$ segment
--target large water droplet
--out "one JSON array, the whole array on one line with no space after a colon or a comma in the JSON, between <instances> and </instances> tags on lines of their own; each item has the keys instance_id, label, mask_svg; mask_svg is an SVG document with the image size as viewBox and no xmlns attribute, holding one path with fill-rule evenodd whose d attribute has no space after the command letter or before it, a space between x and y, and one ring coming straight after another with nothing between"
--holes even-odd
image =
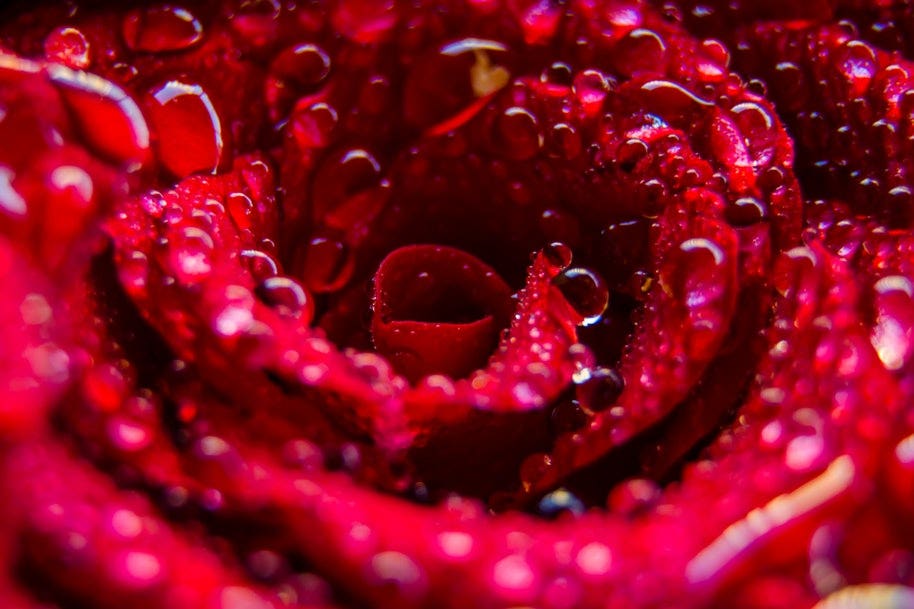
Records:
<instances>
[{"instance_id":1,"label":"large water droplet","mask_svg":"<svg viewBox=\"0 0 914 609\"><path fill-rule=\"evenodd\" d=\"M906 277L898 275L883 277L874 286L875 295L876 321L872 331L871 342L884 366L890 370L900 370L909 362L914 351L914 284Z\"/></svg>"},{"instance_id":2,"label":"large water droplet","mask_svg":"<svg viewBox=\"0 0 914 609\"><path fill-rule=\"evenodd\" d=\"M637 28L629 32L617 42L613 56L615 66L620 73L630 77L640 73L662 74L665 70L666 52L666 45L660 36L654 31L642 28Z\"/></svg>"},{"instance_id":3,"label":"large water droplet","mask_svg":"<svg viewBox=\"0 0 914 609\"><path fill-rule=\"evenodd\" d=\"M199 42L203 35L203 28L199 20L186 9L167 5L159 5L134 9L127 13L122 23L122 33L126 46L134 51L149 52L154 53L185 50Z\"/></svg>"},{"instance_id":4,"label":"large water droplet","mask_svg":"<svg viewBox=\"0 0 914 609\"><path fill-rule=\"evenodd\" d=\"M163 165L177 177L184 177L197 172L214 172L221 162L224 145L221 121L208 95L201 86L172 79L153 90L148 104L149 116L157 135L158 153Z\"/></svg>"},{"instance_id":5,"label":"large water droplet","mask_svg":"<svg viewBox=\"0 0 914 609\"><path fill-rule=\"evenodd\" d=\"M313 300L298 282L288 277L280 276L268 277L258 285L255 292L259 298L282 315L299 319L308 324L313 316L314 306Z\"/></svg>"},{"instance_id":6,"label":"large water droplet","mask_svg":"<svg viewBox=\"0 0 914 609\"><path fill-rule=\"evenodd\" d=\"M271 63L267 80L265 97L273 119L277 120L286 114L298 98L315 92L326 80L330 73L331 63L329 55L319 46L309 43L293 45L281 52Z\"/></svg>"},{"instance_id":7,"label":"large water droplet","mask_svg":"<svg viewBox=\"0 0 914 609\"><path fill-rule=\"evenodd\" d=\"M343 287L351 278L355 267L355 262L352 251L348 245L341 241L331 237L318 236L311 239L304 251L302 269L300 274L306 287L314 293L324 293L336 291Z\"/></svg>"},{"instance_id":8,"label":"large water droplet","mask_svg":"<svg viewBox=\"0 0 914 609\"><path fill-rule=\"evenodd\" d=\"M613 368L600 367L588 371L584 374L576 375L576 395L579 403L586 412L595 413L601 412L612 406L618 399L624 388L624 381L621 375Z\"/></svg>"},{"instance_id":9,"label":"large water droplet","mask_svg":"<svg viewBox=\"0 0 914 609\"><path fill-rule=\"evenodd\" d=\"M552 284L559 289L565 300L576 317L575 324L586 326L593 325L601 319L609 303L609 291L603 279L597 274L589 269L580 267L574 267L565 270L552 279Z\"/></svg>"},{"instance_id":10,"label":"large water droplet","mask_svg":"<svg viewBox=\"0 0 914 609\"><path fill-rule=\"evenodd\" d=\"M125 91L113 83L98 76L73 70L62 65L53 64L46 67L50 78L60 89L63 97L69 108L76 126L83 140L98 153L119 162L138 165L146 159L150 143L149 129L137 104ZM105 125L101 130L98 125Z\"/></svg>"}]
</instances>

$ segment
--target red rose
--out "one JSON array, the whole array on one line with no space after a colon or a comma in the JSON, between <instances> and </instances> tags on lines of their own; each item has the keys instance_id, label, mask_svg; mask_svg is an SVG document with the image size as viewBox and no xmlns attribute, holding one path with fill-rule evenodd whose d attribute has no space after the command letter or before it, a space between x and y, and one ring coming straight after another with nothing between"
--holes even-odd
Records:
<instances>
[{"instance_id":1,"label":"red rose","mask_svg":"<svg viewBox=\"0 0 914 609\"><path fill-rule=\"evenodd\" d=\"M209 0L129 7L88 1L0 9L0 313L5 332L0 365L0 598L14 606L250 608L291 606L621 608L914 606L914 539L907 523L914 506L914 239L910 177L914 171L913 11L906 3L581 0L440 0L432 2Z\"/></svg>"}]
</instances>

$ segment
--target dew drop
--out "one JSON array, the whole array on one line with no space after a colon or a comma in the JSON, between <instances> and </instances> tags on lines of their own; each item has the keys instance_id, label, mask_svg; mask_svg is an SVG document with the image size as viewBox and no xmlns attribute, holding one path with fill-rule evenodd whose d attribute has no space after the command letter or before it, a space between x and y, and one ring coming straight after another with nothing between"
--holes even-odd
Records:
<instances>
[{"instance_id":1,"label":"dew drop","mask_svg":"<svg viewBox=\"0 0 914 609\"><path fill-rule=\"evenodd\" d=\"M682 242L677 252L672 255L673 263L661 270L660 280L665 289L669 289L676 300L682 303L689 309L699 309L705 307L718 300L723 295L724 283L718 271L725 264L726 256L718 244L706 238L693 238Z\"/></svg>"},{"instance_id":2,"label":"dew drop","mask_svg":"<svg viewBox=\"0 0 914 609\"><path fill-rule=\"evenodd\" d=\"M314 301L297 281L288 277L280 276L268 277L260 283L255 290L255 294L264 302L282 315L299 319L304 323L309 323L313 317L314 307Z\"/></svg>"},{"instance_id":3,"label":"dew drop","mask_svg":"<svg viewBox=\"0 0 914 609\"><path fill-rule=\"evenodd\" d=\"M60 64L51 64L47 69L51 80L59 87L81 136L86 143L101 155L129 165L135 166L145 161L150 144L149 128L136 102L122 89L110 81L95 75L73 70ZM104 125L105 129L99 129L98 125Z\"/></svg>"},{"instance_id":4,"label":"dew drop","mask_svg":"<svg viewBox=\"0 0 914 609\"><path fill-rule=\"evenodd\" d=\"M318 236L311 239L304 251L302 267L300 274L306 287L314 293L326 293L339 290L350 280L355 269L355 260L350 247L341 241L331 237Z\"/></svg>"},{"instance_id":5,"label":"dew drop","mask_svg":"<svg viewBox=\"0 0 914 609\"><path fill-rule=\"evenodd\" d=\"M306 43L292 46L278 54L271 64L265 86L266 90L265 97L273 119L276 120L286 115L296 100L303 96L316 92L325 82L331 72L331 59L325 50L314 44Z\"/></svg>"},{"instance_id":6,"label":"dew drop","mask_svg":"<svg viewBox=\"0 0 914 609\"><path fill-rule=\"evenodd\" d=\"M614 404L618 399L624 387L624 381L621 375L615 369L606 367L600 367L589 370L589 374L581 375L576 381L576 396L581 406L586 412L593 413L602 412Z\"/></svg>"},{"instance_id":7,"label":"dew drop","mask_svg":"<svg viewBox=\"0 0 914 609\"><path fill-rule=\"evenodd\" d=\"M553 242L542 249L543 256L549 265L549 270L554 275L568 268L571 263L573 256L571 248L561 242Z\"/></svg>"},{"instance_id":8,"label":"dew drop","mask_svg":"<svg viewBox=\"0 0 914 609\"><path fill-rule=\"evenodd\" d=\"M595 324L600 321L609 303L609 291L603 279L593 271L582 267L572 267L560 273L552 279L552 284L559 289L569 307L574 313L576 318L575 322L579 325L588 326Z\"/></svg>"},{"instance_id":9,"label":"dew drop","mask_svg":"<svg viewBox=\"0 0 914 609\"><path fill-rule=\"evenodd\" d=\"M177 177L181 178L199 172L214 172L222 160L224 145L221 121L208 95L200 85L171 80L154 89L147 104L150 120L157 135L158 155L164 166Z\"/></svg>"},{"instance_id":10,"label":"dew drop","mask_svg":"<svg viewBox=\"0 0 914 609\"><path fill-rule=\"evenodd\" d=\"M666 45L658 34L654 31L642 28L635 28L621 38L617 44L613 55L616 68L620 73L630 77L640 73L652 73L659 74L664 72L666 57Z\"/></svg>"},{"instance_id":11,"label":"dew drop","mask_svg":"<svg viewBox=\"0 0 914 609\"><path fill-rule=\"evenodd\" d=\"M849 85L851 95L856 96L863 95L867 90L874 76L876 68L876 58L874 50L867 44L858 40L851 40L835 53L835 59Z\"/></svg>"},{"instance_id":12,"label":"dew drop","mask_svg":"<svg viewBox=\"0 0 914 609\"><path fill-rule=\"evenodd\" d=\"M537 512L542 516L549 518L556 518L564 513L568 513L577 516L583 515L586 509L584 503L576 496L565 488L559 488L544 496L537 505Z\"/></svg>"},{"instance_id":13,"label":"dew drop","mask_svg":"<svg viewBox=\"0 0 914 609\"><path fill-rule=\"evenodd\" d=\"M542 136L539 131L537 120L530 111L522 107L514 106L505 110L498 118L494 142L504 157L513 160L527 160L533 157L539 150L542 144Z\"/></svg>"},{"instance_id":14,"label":"dew drop","mask_svg":"<svg viewBox=\"0 0 914 609\"><path fill-rule=\"evenodd\" d=\"M278 274L278 264L272 256L260 250L252 249L245 249L240 252L240 256L243 262L255 280L262 281Z\"/></svg>"},{"instance_id":15,"label":"dew drop","mask_svg":"<svg viewBox=\"0 0 914 609\"><path fill-rule=\"evenodd\" d=\"M385 38L396 23L397 17L394 0L341 0L335 4L335 9L331 16L331 21L335 31L359 43L366 44L377 42Z\"/></svg>"},{"instance_id":16,"label":"dew drop","mask_svg":"<svg viewBox=\"0 0 914 609\"><path fill-rule=\"evenodd\" d=\"M186 227L174 238L168 250L169 254L170 267L176 279L186 285L193 285L206 277L212 269L210 257L214 244L209 234L197 227Z\"/></svg>"},{"instance_id":17,"label":"dew drop","mask_svg":"<svg viewBox=\"0 0 914 609\"><path fill-rule=\"evenodd\" d=\"M573 92L587 115L594 116L599 112L607 95L610 90L610 84L606 76L597 70L585 70L574 77Z\"/></svg>"},{"instance_id":18,"label":"dew drop","mask_svg":"<svg viewBox=\"0 0 914 609\"><path fill-rule=\"evenodd\" d=\"M294 112L290 121L289 131L297 144L303 149L314 148L322 148L328 146L333 140L333 136L339 120L337 111L331 106L323 102L318 102L306 108Z\"/></svg>"},{"instance_id":19,"label":"dew drop","mask_svg":"<svg viewBox=\"0 0 914 609\"><path fill-rule=\"evenodd\" d=\"M640 478L636 478L624 482L616 486L610 493L607 500L607 506L612 512L628 516L634 516L652 507L661 498L661 490L657 483L651 480Z\"/></svg>"},{"instance_id":20,"label":"dew drop","mask_svg":"<svg viewBox=\"0 0 914 609\"><path fill-rule=\"evenodd\" d=\"M587 415L580 406L577 400L561 400L552 407L549 418L549 423L550 431L556 436L581 429L587 422Z\"/></svg>"},{"instance_id":21,"label":"dew drop","mask_svg":"<svg viewBox=\"0 0 914 609\"><path fill-rule=\"evenodd\" d=\"M870 340L880 360L887 369L893 371L902 369L911 361L914 350L914 284L906 276L894 275L881 278L874 286L875 296L876 319Z\"/></svg>"},{"instance_id":22,"label":"dew drop","mask_svg":"<svg viewBox=\"0 0 914 609\"><path fill-rule=\"evenodd\" d=\"M134 51L155 53L179 51L187 49L199 42L203 35L203 28L199 20L186 9L167 5L159 5L134 9L126 14L122 23L122 33L126 46Z\"/></svg>"}]
</instances>

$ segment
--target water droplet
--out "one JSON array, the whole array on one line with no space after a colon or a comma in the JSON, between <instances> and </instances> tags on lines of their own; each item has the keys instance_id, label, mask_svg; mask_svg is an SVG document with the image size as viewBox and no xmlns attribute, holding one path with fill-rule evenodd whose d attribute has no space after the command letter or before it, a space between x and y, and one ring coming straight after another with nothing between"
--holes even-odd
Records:
<instances>
[{"instance_id":1,"label":"water droplet","mask_svg":"<svg viewBox=\"0 0 914 609\"><path fill-rule=\"evenodd\" d=\"M575 76L573 88L576 97L587 115L594 116L600 112L603 102L611 88L610 83L606 76L602 73L596 70L586 70Z\"/></svg>"},{"instance_id":2,"label":"water droplet","mask_svg":"<svg viewBox=\"0 0 914 609\"><path fill-rule=\"evenodd\" d=\"M421 596L426 588L425 574L419 565L410 557L402 553L394 551L385 551L377 554L371 559L371 571L376 584L386 586L393 585L403 594L413 598Z\"/></svg>"},{"instance_id":3,"label":"water droplet","mask_svg":"<svg viewBox=\"0 0 914 609\"><path fill-rule=\"evenodd\" d=\"M557 436L562 434L579 430L586 424L588 419L587 415L576 400L567 399L569 400L561 400L552 407L549 418L549 426L552 433Z\"/></svg>"},{"instance_id":4,"label":"water droplet","mask_svg":"<svg viewBox=\"0 0 914 609\"><path fill-rule=\"evenodd\" d=\"M313 186L313 217L328 226L347 232L351 227L368 224L381 210L387 202L390 186L382 177L381 165L371 153L363 149L356 148L343 151L333 155L324 162L316 173Z\"/></svg>"},{"instance_id":5,"label":"water droplet","mask_svg":"<svg viewBox=\"0 0 914 609\"><path fill-rule=\"evenodd\" d=\"M240 251L240 256L243 262L255 280L262 281L278 274L278 265L274 258L268 254L260 250L250 249Z\"/></svg>"},{"instance_id":6,"label":"water droplet","mask_svg":"<svg viewBox=\"0 0 914 609\"><path fill-rule=\"evenodd\" d=\"M565 513L569 513L575 516L580 516L584 514L586 508L583 502L576 496L565 488L559 488L544 496L537 505L537 512L542 516L549 518L556 518Z\"/></svg>"},{"instance_id":7,"label":"water droplet","mask_svg":"<svg viewBox=\"0 0 914 609\"><path fill-rule=\"evenodd\" d=\"M725 213L728 222L735 227L744 227L754 225L768 218L768 210L766 205L760 200L753 197L743 197L734 201L727 206Z\"/></svg>"},{"instance_id":8,"label":"water droplet","mask_svg":"<svg viewBox=\"0 0 914 609\"><path fill-rule=\"evenodd\" d=\"M212 269L210 257L214 244L210 235L198 227L186 227L181 230L179 234L174 237L168 249L170 268L178 281L186 285L193 285L206 277Z\"/></svg>"},{"instance_id":9,"label":"water droplet","mask_svg":"<svg viewBox=\"0 0 914 609\"><path fill-rule=\"evenodd\" d=\"M507 109L499 116L494 137L494 143L504 157L513 160L526 160L531 158L539 151L543 140L535 117L529 110L516 106Z\"/></svg>"},{"instance_id":10,"label":"water droplet","mask_svg":"<svg viewBox=\"0 0 914 609\"><path fill-rule=\"evenodd\" d=\"M592 325L600 321L609 303L609 291L603 279L596 273L588 269L580 267L574 267L565 270L552 279L552 284L557 287L575 315L575 324L586 326Z\"/></svg>"},{"instance_id":11,"label":"water droplet","mask_svg":"<svg viewBox=\"0 0 914 609\"><path fill-rule=\"evenodd\" d=\"M550 0L513 0L508 5L521 26L526 44L531 45L546 45L553 39L559 26L564 10L563 4Z\"/></svg>"},{"instance_id":12,"label":"water droplet","mask_svg":"<svg viewBox=\"0 0 914 609\"><path fill-rule=\"evenodd\" d=\"M319 102L301 110L297 110L293 113L290 123L289 131L302 149L327 147L333 140L333 136L338 123L338 114L333 107L323 102Z\"/></svg>"},{"instance_id":13,"label":"water droplet","mask_svg":"<svg viewBox=\"0 0 914 609\"><path fill-rule=\"evenodd\" d=\"M299 319L306 324L310 322L313 316L314 308L314 301L298 282L288 277L280 276L266 278L260 283L255 290L256 295L263 301L282 315Z\"/></svg>"},{"instance_id":14,"label":"water droplet","mask_svg":"<svg viewBox=\"0 0 914 609\"><path fill-rule=\"evenodd\" d=\"M601 577L606 575L609 571L612 565L612 552L608 546L600 542L591 542L582 547L576 556L575 563L582 572L590 576Z\"/></svg>"},{"instance_id":15,"label":"water droplet","mask_svg":"<svg viewBox=\"0 0 914 609\"><path fill-rule=\"evenodd\" d=\"M552 126L549 139L550 145L550 152L559 158L567 160L574 160L582 153L582 140L580 135L574 127L566 123L558 123Z\"/></svg>"},{"instance_id":16,"label":"water droplet","mask_svg":"<svg viewBox=\"0 0 914 609\"><path fill-rule=\"evenodd\" d=\"M275 581L282 573L286 567L286 563L282 556L270 550L257 550L249 554L244 561L252 575L260 581L269 582Z\"/></svg>"},{"instance_id":17,"label":"water droplet","mask_svg":"<svg viewBox=\"0 0 914 609\"><path fill-rule=\"evenodd\" d=\"M116 449L128 452L133 452L141 450L151 445L154 437L152 431L146 426L134 421L118 416L109 419L107 428L108 436L112 444Z\"/></svg>"},{"instance_id":18,"label":"water droplet","mask_svg":"<svg viewBox=\"0 0 914 609\"><path fill-rule=\"evenodd\" d=\"M307 471L318 470L324 465L324 455L318 446L308 440L300 439L288 441L282 448L282 457L285 464Z\"/></svg>"},{"instance_id":19,"label":"water droplet","mask_svg":"<svg viewBox=\"0 0 914 609\"><path fill-rule=\"evenodd\" d=\"M666 80L653 80L643 84L639 88L641 102L644 111L655 113L671 124L683 124L693 117L712 107L711 102L698 96L692 91L678 83Z\"/></svg>"},{"instance_id":20,"label":"water droplet","mask_svg":"<svg viewBox=\"0 0 914 609\"><path fill-rule=\"evenodd\" d=\"M661 489L654 481L640 478L635 478L624 482L616 486L610 493L607 500L607 506L613 513L629 516L634 516L652 507L661 498Z\"/></svg>"},{"instance_id":21,"label":"water droplet","mask_svg":"<svg viewBox=\"0 0 914 609\"><path fill-rule=\"evenodd\" d=\"M836 51L834 60L847 80L850 94L855 97L861 96L867 91L876 71L876 58L874 50L868 44L858 40L852 40Z\"/></svg>"},{"instance_id":22,"label":"water droplet","mask_svg":"<svg viewBox=\"0 0 914 609\"><path fill-rule=\"evenodd\" d=\"M279 53L271 64L267 80L265 97L273 119L277 120L288 113L295 101L301 97L316 92L325 82L331 72L331 61L329 55L319 46L309 43L292 46Z\"/></svg>"},{"instance_id":23,"label":"water droplet","mask_svg":"<svg viewBox=\"0 0 914 609\"><path fill-rule=\"evenodd\" d=\"M620 144L617 149L616 155L616 159L621 168L627 171L632 171L637 163L648 154L649 150L648 144L641 140L636 138L631 138Z\"/></svg>"},{"instance_id":24,"label":"water droplet","mask_svg":"<svg viewBox=\"0 0 914 609\"><path fill-rule=\"evenodd\" d=\"M689 309L700 309L710 305L722 297L725 284L720 271L726 262L726 257L719 245L707 238L693 238L682 242L677 251L671 254L671 261L661 269L660 280L665 289L669 290L675 299Z\"/></svg>"},{"instance_id":25,"label":"water droplet","mask_svg":"<svg viewBox=\"0 0 914 609\"><path fill-rule=\"evenodd\" d=\"M203 28L199 20L186 9L167 5L161 5L134 9L127 13L122 23L122 33L126 46L134 51L155 53L185 50L198 43L203 37Z\"/></svg>"},{"instance_id":26,"label":"water droplet","mask_svg":"<svg viewBox=\"0 0 914 609\"><path fill-rule=\"evenodd\" d=\"M614 63L619 73L629 77L642 73L661 74L665 72L666 46L661 37L656 32L642 28L636 28L623 36L617 43L613 53Z\"/></svg>"},{"instance_id":27,"label":"water droplet","mask_svg":"<svg viewBox=\"0 0 914 609\"><path fill-rule=\"evenodd\" d=\"M594 413L602 412L614 404L618 399L624 387L624 379L614 368L600 367L589 371L589 374L583 375L576 381L576 394L578 401L585 412Z\"/></svg>"},{"instance_id":28,"label":"water droplet","mask_svg":"<svg viewBox=\"0 0 914 609\"><path fill-rule=\"evenodd\" d=\"M573 70L568 64L561 62L554 62L542 71L540 78L541 82L555 87L557 93L561 94L573 85Z\"/></svg>"},{"instance_id":29,"label":"water droplet","mask_svg":"<svg viewBox=\"0 0 914 609\"><path fill-rule=\"evenodd\" d=\"M902 369L909 363L914 352L914 283L905 276L893 275L881 278L874 286L875 296L876 320L870 340L880 360L886 368L893 371Z\"/></svg>"},{"instance_id":30,"label":"water droplet","mask_svg":"<svg viewBox=\"0 0 914 609\"><path fill-rule=\"evenodd\" d=\"M311 239L304 251L300 274L306 287L311 291L317 293L325 293L338 291L350 280L355 269L355 262L353 254L349 247L341 241L330 237L318 236Z\"/></svg>"},{"instance_id":31,"label":"water droplet","mask_svg":"<svg viewBox=\"0 0 914 609\"><path fill-rule=\"evenodd\" d=\"M806 101L809 91L807 80L803 70L796 64L791 62L779 62L776 67L772 80L772 89L778 91L778 100L785 100L785 104L792 110L796 110Z\"/></svg>"},{"instance_id":32,"label":"water droplet","mask_svg":"<svg viewBox=\"0 0 914 609\"><path fill-rule=\"evenodd\" d=\"M561 242L553 242L542 249L543 256L548 264L552 273L556 274L568 268L571 263L573 256L571 248Z\"/></svg>"},{"instance_id":33,"label":"water droplet","mask_svg":"<svg viewBox=\"0 0 914 609\"><path fill-rule=\"evenodd\" d=\"M157 135L157 151L162 164L177 177L181 178L199 172L214 172L221 162L224 146L221 121L208 95L201 86L172 79L152 90L147 106L150 120Z\"/></svg>"},{"instance_id":34,"label":"water droplet","mask_svg":"<svg viewBox=\"0 0 914 609\"><path fill-rule=\"evenodd\" d=\"M537 577L531 565L522 557L518 555L510 555L495 563L493 573L493 582L498 586L509 592L527 592L533 590L537 581Z\"/></svg>"},{"instance_id":35,"label":"water droplet","mask_svg":"<svg viewBox=\"0 0 914 609\"><path fill-rule=\"evenodd\" d=\"M82 139L99 154L125 164L138 165L146 159L150 144L150 133L142 113L134 100L122 89L110 81L92 74L76 71L59 64L51 64L47 68L50 78L59 88ZM105 129L99 129L98 125L104 125Z\"/></svg>"},{"instance_id":36,"label":"water droplet","mask_svg":"<svg viewBox=\"0 0 914 609\"><path fill-rule=\"evenodd\" d=\"M330 18L335 31L359 43L366 44L377 42L385 38L397 22L397 15L394 0L339 0Z\"/></svg>"}]
</instances>

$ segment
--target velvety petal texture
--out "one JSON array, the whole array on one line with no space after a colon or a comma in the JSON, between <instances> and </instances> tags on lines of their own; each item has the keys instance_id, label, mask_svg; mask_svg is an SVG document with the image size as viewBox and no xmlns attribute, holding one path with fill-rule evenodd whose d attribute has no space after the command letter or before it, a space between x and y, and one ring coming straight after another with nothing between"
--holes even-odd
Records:
<instances>
[{"instance_id":1,"label":"velvety petal texture","mask_svg":"<svg viewBox=\"0 0 914 609\"><path fill-rule=\"evenodd\" d=\"M657 0L181 0L165 3L72 0L66 3L7 2L0 6L0 547L0 606L20 608L252 609L324 607L479 609L821 609L914 607L914 193L914 10L907 1Z\"/></svg>"}]
</instances>

